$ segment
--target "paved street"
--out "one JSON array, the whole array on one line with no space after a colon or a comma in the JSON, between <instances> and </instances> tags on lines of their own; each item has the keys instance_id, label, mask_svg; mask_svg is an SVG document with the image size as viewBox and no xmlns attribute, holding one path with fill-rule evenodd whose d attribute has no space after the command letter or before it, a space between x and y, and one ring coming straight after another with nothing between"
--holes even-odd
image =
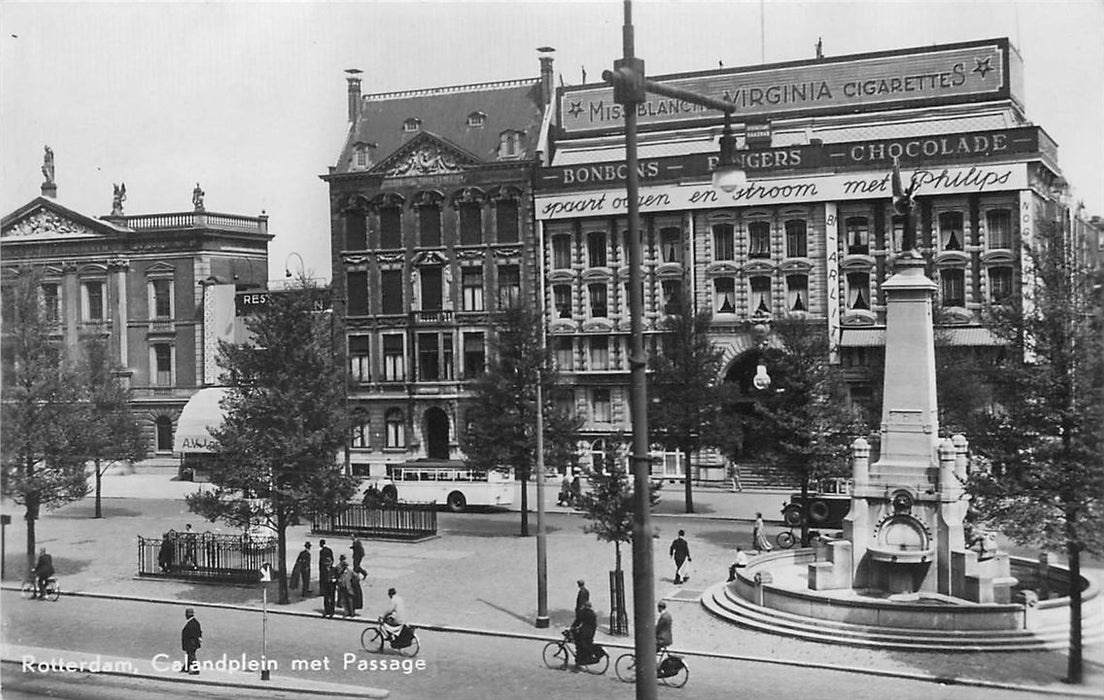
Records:
<instances>
[{"instance_id":1,"label":"paved street","mask_svg":"<svg viewBox=\"0 0 1104 700\"><path fill-rule=\"evenodd\" d=\"M696 601L701 590L725 577L733 546L750 538L750 523L725 519L724 501L737 495L702 488L700 502L713 508L712 516L656 516L655 562L657 596L669 599L675 620L675 648L687 653L736 655L773 663L721 660L691 655L693 698L726 691L738 677L741 687L761 687L762 695L749 693L748 697L787 697L770 693L782 677L814 686L836 677L854 682L856 696L876 687L884 695L886 683L903 683L928 697L941 697L938 685L836 673L777 664L808 662L889 673L972 679L1064 690L1065 655L1061 653L982 654L920 654L823 645L740 629L712 618ZM366 613L374 616L384 608L388 585L401 589L415 624L490 631L499 634L554 636L571 621L576 578L587 578L603 626L610 605L605 573L613 565L613 546L582 532L582 519L561 509L548 518L549 596L552 631L533 628L536 609L534 539L517 537L517 512L440 513L440 537L420 544L368 542ZM98 651L138 658L164 646L175 654L184 603L260 607L260 589L135 579L135 535L153 536L189 521L199 530L218 529L187 512L184 502L171 498L108 498L103 519L91 519L91 498L42 517L38 524L39 542L53 551L64 590L166 601L162 606L69 596L50 606L26 601L4 592L4 639L12 644ZM540 663L541 642L422 630L427 668L421 675L402 678L385 687L419 697L420 692L442 687L433 674L449 673L449 685L478 698L488 680L526 695L532 692L554 697L630 692L614 680L548 671ZM270 606L270 649L291 659L356 651L360 625L316 618L322 609L319 597L303 599L293 592L290 606ZM196 611L206 627L204 654L232 653L259 646L259 613L199 607ZM679 528L686 529L696 568L688 585L674 587L666 546ZM22 567L23 524L16 516L7 530L7 585L15 582ZM1101 648L1088 648L1086 678L1104 681ZM305 536L317 543L301 526L289 534L289 555L294 556ZM346 671L324 678L344 683L365 683L361 673ZM956 685L942 697L974 697L972 690ZM73 632L101 625L100 636L73 637ZM628 644L630 640L602 635L602 643ZM625 548L626 582L631 582L631 557ZM348 543L331 539L336 551Z\"/></svg>"}]
</instances>

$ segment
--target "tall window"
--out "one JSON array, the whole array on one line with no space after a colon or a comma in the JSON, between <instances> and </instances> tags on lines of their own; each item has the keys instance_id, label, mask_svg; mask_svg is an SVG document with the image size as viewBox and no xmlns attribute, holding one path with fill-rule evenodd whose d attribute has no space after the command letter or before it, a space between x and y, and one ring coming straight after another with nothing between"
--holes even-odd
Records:
<instances>
[{"instance_id":1,"label":"tall window","mask_svg":"<svg viewBox=\"0 0 1104 700\"><path fill-rule=\"evenodd\" d=\"M478 245L483 243L482 206L477 202L461 202L459 206L460 230L460 244L465 245Z\"/></svg>"},{"instance_id":2,"label":"tall window","mask_svg":"<svg viewBox=\"0 0 1104 700\"><path fill-rule=\"evenodd\" d=\"M367 415L362 411L359 410L354 413L352 424L351 448L368 448L370 445L370 421Z\"/></svg>"},{"instance_id":3,"label":"tall window","mask_svg":"<svg viewBox=\"0 0 1104 700\"><path fill-rule=\"evenodd\" d=\"M1012 249L1012 235L1011 212L1007 209L995 209L987 212L986 219L986 229L988 249Z\"/></svg>"},{"instance_id":4,"label":"tall window","mask_svg":"<svg viewBox=\"0 0 1104 700\"><path fill-rule=\"evenodd\" d=\"M592 231L587 234L588 256L588 265L591 267L603 267L607 265L606 246L606 233L599 231Z\"/></svg>"},{"instance_id":5,"label":"tall window","mask_svg":"<svg viewBox=\"0 0 1104 700\"><path fill-rule=\"evenodd\" d=\"M518 210L518 201L513 199L505 199L496 201L495 208L497 239L498 243L517 242L519 237Z\"/></svg>"},{"instance_id":6,"label":"tall window","mask_svg":"<svg viewBox=\"0 0 1104 700\"><path fill-rule=\"evenodd\" d=\"M807 257L807 225L805 220L801 219L792 219L785 222L786 240L786 253L788 257Z\"/></svg>"},{"instance_id":7,"label":"tall window","mask_svg":"<svg viewBox=\"0 0 1104 700\"><path fill-rule=\"evenodd\" d=\"M507 308L516 305L520 299L520 273L518 265L502 265L498 267L498 287L500 308Z\"/></svg>"},{"instance_id":8,"label":"tall window","mask_svg":"<svg viewBox=\"0 0 1104 700\"><path fill-rule=\"evenodd\" d=\"M590 301L590 307L591 317L598 318L603 318L608 316L607 300L607 287L605 283L593 283L588 285L588 293Z\"/></svg>"},{"instance_id":9,"label":"tall window","mask_svg":"<svg viewBox=\"0 0 1104 700\"><path fill-rule=\"evenodd\" d=\"M104 283L101 281L87 281L82 284L84 307L84 315L83 317L85 321L103 321L105 316Z\"/></svg>"},{"instance_id":10,"label":"tall window","mask_svg":"<svg viewBox=\"0 0 1104 700\"><path fill-rule=\"evenodd\" d=\"M153 344L151 348L153 356L153 383L157 386L172 386L173 382L172 371L172 345L167 343Z\"/></svg>"},{"instance_id":11,"label":"tall window","mask_svg":"<svg viewBox=\"0 0 1104 700\"><path fill-rule=\"evenodd\" d=\"M441 339L441 370L440 379L450 381L454 379L454 369L455 363L453 341L453 337L451 333L443 333Z\"/></svg>"},{"instance_id":12,"label":"tall window","mask_svg":"<svg viewBox=\"0 0 1104 700\"><path fill-rule=\"evenodd\" d=\"M369 357L370 337L366 335L356 335L348 337L349 349L349 373L352 380L359 382L365 382L370 380L370 370Z\"/></svg>"},{"instance_id":13,"label":"tall window","mask_svg":"<svg viewBox=\"0 0 1104 700\"><path fill-rule=\"evenodd\" d=\"M603 474L606 466L606 443L604 439L597 439L592 442L590 446L590 460L591 468L594 473ZM597 405L598 398L596 393L593 398L595 405L593 409L594 420L600 422L608 422L597 418ZM596 389L595 392L604 391Z\"/></svg>"},{"instance_id":14,"label":"tall window","mask_svg":"<svg viewBox=\"0 0 1104 700\"><path fill-rule=\"evenodd\" d=\"M42 285L42 295L44 307L44 314L45 320L49 323L57 323L60 319L60 285L56 283L46 283Z\"/></svg>"},{"instance_id":15,"label":"tall window","mask_svg":"<svg viewBox=\"0 0 1104 700\"><path fill-rule=\"evenodd\" d=\"M571 267L572 251L572 236L569 234L557 234L552 237L552 263L553 269L568 269Z\"/></svg>"},{"instance_id":16,"label":"tall window","mask_svg":"<svg viewBox=\"0 0 1104 700\"><path fill-rule=\"evenodd\" d=\"M384 368L384 381L405 381L405 370L403 336L399 334L387 334L382 336Z\"/></svg>"},{"instance_id":17,"label":"tall window","mask_svg":"<svg viewBox=\"0 0 1104 700\"><path fill-rule=\"evenodd\" d=\"M362 211L353 210L345 213L345 249L352 251L364 250L368 247L367 242L367 227L365 213Z\"/></svg>"},{"instance_id":18,"label":"tall window","mask_svg":"<svg viewBox=\"0 0 1104 700\"><path fill-rule=\"evenodd\" d=\"M440 379L439 348L439 336L435 333L419 333L417 337L418 347L418 380L423 381L435 381Z\"/></svg>"},{"instance_id":19,"label":"tall window","mask_svg":"<svg viewBox=\"0 0 1104 700\"><path fill-rule=\"evenodd\" d=\"M989 269L988 273L990 301L995 304L1001 304L1006 303L1011 299L1013 290L1013 272L1011 267L995 267Z\"/></svg>"},{"instance_id":20,"label":"tall window","mask_svg":"<svg viewBox=\"0 0 1104 700\"><path fill-rule=\"evenodd\" d=\"M769 222L761 221L757 221L748 223L749 243L749 258L770 258L770 226Z\"/></svg>"},{"instance_id":21,"label":"tall window","mask_svg":"<svg viewBox=\"0 0 1104 700\"><path fill-rule=\"evenodd\" d=\"M939 226L940 244L942 250L956 250L961 251L963 248L963 216L961 212L942 212L938 218Z\"/></svg>"},{"instance_id":22,"label":"tall window","mask_svg":"<svg viewBox=\"0 0 1104 700\"><path fill-rule=\"evenodd\" d=\"M462 282L463 308L467 311L484 311L484 305L483 269L479 267L466 267L462 269Z\"/></svg>"},{"instance_id":23,"label":"tall window","mask_svg":"<svg viewBox=\"0 0 1104 700\"><path fill-rule=\"evenodd\" d=\"M674 227L660 229L660 235L662 259L663 262L681 262L683 257L682 242L682 232L680 228Z\"/></svg>"},{"instance_id":24,"label":"tall window","mask_svg":"<svg viewBox=\"0 0 1104 700\"><path fill-rule=\"evenodd\" d=\"M439 206L435 205L424 205L418 208L419 216L420 240L422 246L441 246L441 211Z\"/></svg>"},{"instance_id":25,"label":"tall window","mask_svg":"<svg viewBox=\"0 0 1104 700\"><path fill-rule=\"evenodd\" d=\"M608 336L594 336L590 338L590 348L589 369L597 371L605 370L609 370L609 340Z\"/></svg>"},{"instance_id":26,"label":"tall window","mask_svg":"<svg viewBox=\"0 0 1104 700\"><path fill-rule=\"evenodd\" d=\"M943 307L965 307L965 271L962 269L945 269L941 271L941 302Z\"/></svg>"},{"instance_id":27,"label":"tall window","mask_svg":"<svg viewBox=\"0 0 1104 700\"><path fill-rule=\"evenodd\" d=\"M162 415L155 418L156 448L156 452L171 452L173 449L173 429L172 418Z\"/></svg>"},{"instance_id":28,"label":"tall window","mask_svg":"<svg viewBox=\"0 0 1104 700\"><path fill-rule=\"evenodd\" d=\"M850 272L846 276L848 291L847 308L858 310L870 310L870 276L868 272Z\"/></svg>"},{"instance_id":29,"label":"tall window","mask_svg":"<svg viewBox=\"0 0 1104 700\"><path fill-rule=\"evenodd\" d=\"M612 421L611 401L610 390L607 388L596 388L592 390L592 417L595 422L608 423Z\"/></svg>"},{"instance_id":30,"label":"tall window","mask_svg":"<svg viewBox=\"0 0 1104 700\"><path fill-rule=\"evenodd\" d=\"M729 223L719 223L712 226L714 248L713 249L713 256L715 260L733 260L735 257L735 237L733 224Z\"/></svg>"},{"instance_id":31,"label":"tall window","mask_svg":"<svg viewBox=\"0 0 1104 700\"><path fill-rule=\"evenodd\" d=\"M808 311L808 275L790 275L786 277L787 293L787 308L791 311Z\"/></svg>"},{"instance_id":32,"label":"tall window","mask_svg":"<svg viewBox=\"0 0 1104 700\"><path fill-rule=\"evenodd\" d=\"M505 131L500 134L499 154L499 158L514 158L521 154L521 132L515 131Z\"/></svg>"},{"instance_id":33,"label":"tall window","mask_svg":"<svg viewBox=\"0 0 1104 700\"><path fill-rule=\"evenodd\" d=\"M869 229L867 217L848 217L845 222L845 230L847 250L847 254L852 255L869 255L870 251L869 242Z\"/></svg>"},{"instance_id":34,"label":"tall window","mask_svg":"<svg viewBox=\"0 0 1104 700\"><path fill-rule=\"evenodd\" d=\"M394 315L403 313L403 272L399 270L382 270L381 275L381 313L387 315Z\"/></svg>"},{"instance_id":35,"label":"tall window","mask_svg":"<svg viewBox=\"0 0 1104 700\"><path fill-rule=\"evenodd\" d=\"M750 308L752 315L757 315L770 314L772 305L771 300L771 277L767 276L754 276L749 279L750 290L751 294L750 301Z\"/></svg>"},{"instance_id":36,"label":"tall window","mask_svg":"<svg viewBox=\"0 0 1104 700\"><path fill-rule=\"evenodd\" d=\"M574 368L574 353L573 338L569 336L557 336L555 339L555 358L557 369L561 371L572 371Z\"/></svg>"},{"instance_id":37,"label":"tall window","mask_svg":"<svg viewBox=\"0 0 1104 700\"><path fill-rule=\"evenodd\" d=\"M158 319L170 319L172 316L172 298L173 284L170 278L149 279L149 294L151 318Z\"/></svg>"},{"instance_id":38,"label":"tall window","mask_svg":"<svg viewBox=\"0 0 1104 700\"><path fill-rule=\"evenodd\" d=\"M421 310L441 310L443 298L442 291L442 268L438 267L422 267L420 271L421 301Z\"/></svg>"},{"instance_id":39,"label":"tall window","mask_svg":"<svg viewBox=\"0 0 1104 700\"><path fill-rule=\"evenodd\" d=\"M405 423L403 412L399 409L389 409L385 416L386 430L386 447L391 448L401 448L406 446Z\"/></svg>"},{"instance_id":40,"label":"tall window","mask_svg":"<svg viewBox=\"0 0 1104 700\"><path fill-rule=\"evenodd\" d=\"M484 334L480 332L473 332L463 334L463 359L464 377L469 378L477 377L485 371L485 355Z\"/></svg>"},{"instance_id":41,"label":"tall window","mask_svg":"<svg viewBox=\"0 0 1104 700\"><path fill-rule=\"evenodd\" d=\"M681 312L682 296L682 281L675 279L662 280L661 286L663 297L664 309L664 313L670 315L678 314Z\"/></svg>"},{"instance_id":42,"label":"tall window","mask_svg":"<svg viewBox=\"0 0 1104 700\"><path fill-rule=\"evenodd\" d=\"M558 318L572 318L572 287L568 284L557 284L553 286L553 302L555 310L555 316Z\"/></svg>"},{"instance_id":43,"label":"tall window","mask_svg":"<svg viewBox=\"0 0 1104 700\"><path fill-rule=\"evenodd\" d=\"M720 277L713 280L714 290L714 307L715 313L731 314L736 312L735 303L735 282L734 278L728 277Z\"/></svg>"},{"instance_id":44,"label":"tall window","mask_svg":"<svg viewBox=\"0 0 1104 700\"><path fill-rule=\"evenodd\" d=\"M368 303L367 272L361 271L351 271L346 273L347 291L347 313L351 316L362 316L368 314Z\"/></svg>"},{"instance_id":45,"label":"tall window","mask_svg":"<svg viewBox=\"0 0 1104 700\"><path fill-rule=\"evenodd\" d=\"M381 207L379 211L380 229L380 247L386 249L402 248L402 213L400 208L396 206Z\"/></svg>"}]
</instances>

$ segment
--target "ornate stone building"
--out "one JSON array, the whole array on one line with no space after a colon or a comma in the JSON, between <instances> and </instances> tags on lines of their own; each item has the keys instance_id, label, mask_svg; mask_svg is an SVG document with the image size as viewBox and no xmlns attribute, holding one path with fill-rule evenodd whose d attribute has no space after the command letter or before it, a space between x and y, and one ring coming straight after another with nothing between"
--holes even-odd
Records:
<instances>
[{"instance_id":1,"label":"ornate stone building","mask_svg":"<svg viewBox=\"0 0 1104 700\"><path fill-rule=\"evenodd\" d=\"M348 71L348 135L337 162L323 178L330 188L334 315L344 323L349 380L349 404L356 420L349 457L354 474L384 474L387 464L420 458L447 459L460 457L458 434L464 424L465 381L484 371L490 314L516 300L535 304L540 290L532 210L533 182L550 126L553 58L543 54L539 78L368 95L362 95L360 71Z\"/></svg>"},{"instance_id":2,"label":"ornate stone building","mask_svg":"<svg viewBox=\"0 0 1104 700\"><path fill-rule=\"evenodd\" d=\"M177 465L173 455L175 426L185 403L200 387L218 383L216 363L217 340L234 338L234 290L267 286L268 218L209 212L204 207L202 190L196 186L190 211L135 215L124 214L125 185L116 187L111 215L91 216L60 203L50 157L49 168L42 194L4 217L0 226L0 256L5 287L22 267L33 266L43 274L42 295L47 314L56 321L56 337L74 357L80 352L81 339L91 334L107 338L124 380L133 391L134 407L148 437L151 457L166 465Z\"/></svg>"}]
</instances>

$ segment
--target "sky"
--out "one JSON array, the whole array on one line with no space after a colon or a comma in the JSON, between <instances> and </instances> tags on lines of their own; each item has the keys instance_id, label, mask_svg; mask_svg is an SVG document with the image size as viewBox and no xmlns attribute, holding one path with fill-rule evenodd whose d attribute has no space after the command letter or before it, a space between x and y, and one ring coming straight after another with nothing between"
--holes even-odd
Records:
<instances>
[{"instance_id":1,"label":"sky","mask_svg":"<svg viewBox=\"0 0 1104 700\"><path fill-rule=\"evenodd\" d=\"M364 94L538 76L537 46L555 47L555 70L568 85L581 83L583 69L592 83L620 56L623 3L619 0L560 2L278 2L68 3L4 1L0 3L0 208L5 215L39 195L44 145L54 149L59 202L96 217L110 213L114 183L127 183L126 214L191 210L191 190L200 182L208 211L270 217L269 275L282 280L286 268L325 279L330 277L328 188L319 176L335 163L347 129L345 68L361 69ZM651 75L813 58L818 37L829 56L1008 36L1025 61L1026 115L1059 143L1059 164L1090 214L1104 214L1104 0L904 1L729 0L722 2L639 0L632 5L637 51Z\"/></svg>"}]
</instances>

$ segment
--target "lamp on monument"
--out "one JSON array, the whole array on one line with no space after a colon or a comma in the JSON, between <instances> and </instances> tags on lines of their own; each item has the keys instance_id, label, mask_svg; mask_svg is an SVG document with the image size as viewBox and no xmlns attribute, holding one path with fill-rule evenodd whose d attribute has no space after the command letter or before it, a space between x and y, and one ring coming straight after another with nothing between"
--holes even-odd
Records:
<instances>
[{"instance_id":1,"label":"lamp on monument","mask_svg":"<svg viewBox=\"0 0 1104 700\"><path fill-rule=\"evenodd\" d=\"M754 387L758 390L763 391L770 387L771 383L771 378L767 372L763 350L766 346L769 333L769 328L766 321L761 321L752 326L752 333L757 346L760 350L756 371L752 381Z\"/></svg>"},{"instance_id":2,"label":"lamp on monument","mask_svg":"<svg viewBox=\"0 0 1104 700\"><path fill-rule=\"evenodd\" d=\"M739 164L736 157L736 138L733 133L731 125L731 114L726 111L724 115L724 125L722 135L719 141L719 158L712 174L712 184L714 188L729 193L747 184L747 174Z\"/></svg>"}]
</instances>

